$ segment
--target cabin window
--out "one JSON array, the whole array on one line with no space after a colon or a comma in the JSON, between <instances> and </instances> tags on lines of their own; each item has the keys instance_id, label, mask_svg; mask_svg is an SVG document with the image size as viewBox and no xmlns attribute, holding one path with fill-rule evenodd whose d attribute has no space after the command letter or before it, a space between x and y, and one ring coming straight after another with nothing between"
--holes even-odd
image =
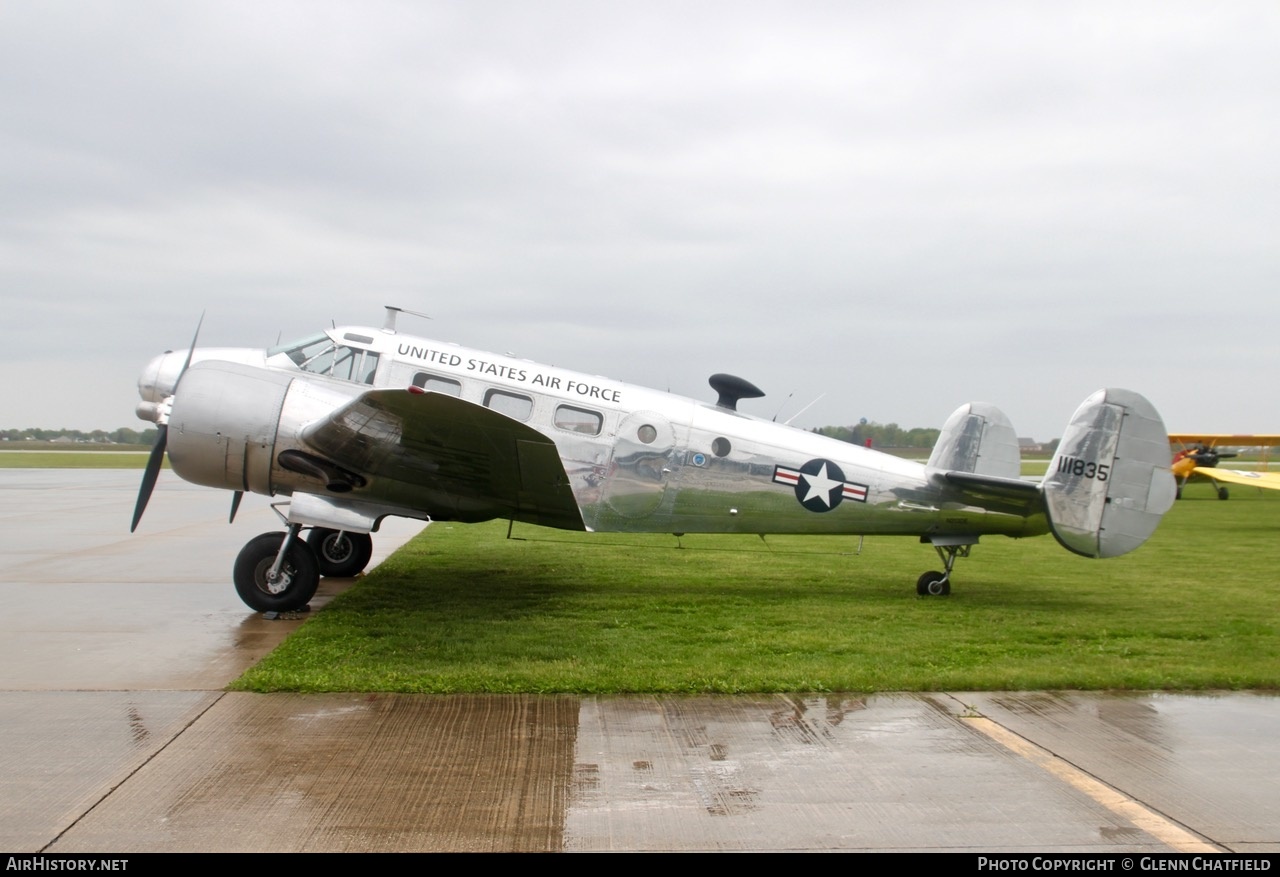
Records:
<instances>
[{"instance_id":1,"label":"cabin window","mask_svg":"<svg viewBox=\"0 0 1280 877\"><path fill-rule=\"evenodd\" d=\"M419 372L413 377L412 384L427 391L440 393L457 397L461 396L461 385L459 381L423 372Z\"/></svg>"},{"instance_id":2,"label":"cabin window","mask_svg":"<svg viewBox=\"0 0 1280 877\"><path fill-rule=\"evenodd\" d=\"M637 437L639 441L645 444L651 444L657 439L657 431L655 427L649 424L644 424L637 429Z\"/></svg>"},{"instance_id":3,"label":"cabin window","mask_svg":"<svg viewBox=\"0 0 1280 877\"><path fill-rule=\"evenodd\" d=\"M718 457L724 457L728 455L733 448L729 440L723 437L718 437L712 441L712 451Z\"/></svg>"},{"instance_id":4,"label":"cabin window","mask_svg":"<svg viewBox=\"0 0 1280 877\"><path fill-rule=\"evenodd\" d=\"M494 389L486 391L483 404L489 408L514 419L524 421L528 419L532 411L533 400L527 396Z\"/></svg>"},{"instance_id":5,"label":"cabin window","mask_svg":"<svg viewBox=\"0 0 1280 877\"><path fill-rule=\"evenodd\" d=\"M569 431L589 435L600 435L602 428L603 418L600 413L567 405L559 405L555 410L554 421L555 427Z\"/></svg>"}]
</instances>

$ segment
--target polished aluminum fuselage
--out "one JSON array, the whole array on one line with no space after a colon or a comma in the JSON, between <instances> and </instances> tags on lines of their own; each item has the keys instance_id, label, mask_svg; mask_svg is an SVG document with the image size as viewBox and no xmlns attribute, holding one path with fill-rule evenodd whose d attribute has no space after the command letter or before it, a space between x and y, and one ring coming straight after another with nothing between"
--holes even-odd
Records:
<instances>
[{"instance_id":1,"label":"polished aluminum fuselage","mask_svg":"<svg viewBox=\"0 0 1280 877\"><path fill-rule=\"evenodd\" d=\"M419 387L448 394L518 419L555 443L584 527L600 531L960 535L997 534L1031 536L1048 532L1044 514L1007 513L975 506L923 465L704 402L537 363L372 328L342 326L324 334L345 349L358 352L364 368L345 379L306 370L285 354L260 351L194 351L193 362L225 360L243 364L234 384L192 368L172 402L168 447L174 470L188 481L270 495L319 493L315 479L279 465L283 451L310 452L303 431L370 389ZM373 482L346 493L346 499L390 514L439 519L440 515L416 506L406 491ZM144 374L142 417L149 419L167 390L167 375L176 380L184 354L171 353L152 362Z\"/></svg>"}]
</instances>

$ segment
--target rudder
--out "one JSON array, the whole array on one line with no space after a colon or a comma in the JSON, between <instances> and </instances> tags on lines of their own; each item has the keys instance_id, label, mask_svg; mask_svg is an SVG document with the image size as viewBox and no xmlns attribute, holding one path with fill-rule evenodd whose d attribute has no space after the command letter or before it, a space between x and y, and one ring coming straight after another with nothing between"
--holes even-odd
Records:
<instances>
[{"instance_id":1,"label":"rudder","mask_svg":"<svg viewBox=\"0 0 1280 877\"><path fill-rule=\"evenodd\" d=\"M933 449L927 465L931 470L964 472L1016 479L1020 477L1020 452L1016 434L1008 418L1002 411L987 403L972 402L958 408L947 420Z\"/></svg>"},{"instance_id":2,"label":"rudder","mask_svg":"<svg viewBox=\"0 0 1280 877\"><path fill-rule=\"evenodd\" d=\"M1113 388L1096 391L1074 412L1041 487L1051 529L1058 542L1069 550L1085 556L1101 558L1118 556L1138 548L1154 531L1162 515L1173 505L1176 487L1170 468L1169 440L1161 417L1148 400L1133 391Z\"/></svg>"}]
</instances>

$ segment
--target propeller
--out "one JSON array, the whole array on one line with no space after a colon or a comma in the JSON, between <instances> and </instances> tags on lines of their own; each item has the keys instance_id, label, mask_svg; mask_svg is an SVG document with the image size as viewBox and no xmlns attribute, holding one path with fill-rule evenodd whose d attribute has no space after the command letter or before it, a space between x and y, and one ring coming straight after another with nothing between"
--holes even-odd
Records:
<instances>
[{"instance_id":1,"label":"propeller","mask_svg":"<svg viewBox=\"0 0 1280 877\"><path fill-rule=\"evenodd\" d=\"M130 533L136 530L148 503L163 465L163 461L167 446L167 413L161 415L157 422L157 438L149 456L148 462L142 479L130 529ZM175 380L170 399L175 394L182 377L191 364L204 316L202 311L185 361Z\"/></svg>"},{"instance_id":2,"label":"propeller","mask_svg":"<svg viewBox=\"0 0 1280 877\"><path fill-rule=\"evenodd\" d=\"M1187 454L1199 467L1214 468L1220 460L1237 457L1239 453L1231 452L1222 452L1212 447L1203 444Z\"/></svg>"},{"instance_id":3,"label":"propeller","mask_svg":"<svg viewBox=\"0 0 1280 877\"><path fill-rule=\"evenodd\" d=\"M145 510L163 464L163 459L167 444L167 424L159 424L157 439L151 451L146 468L143 475L130 529L131 533L135 531Z\"/></svg>"}]
</instances>

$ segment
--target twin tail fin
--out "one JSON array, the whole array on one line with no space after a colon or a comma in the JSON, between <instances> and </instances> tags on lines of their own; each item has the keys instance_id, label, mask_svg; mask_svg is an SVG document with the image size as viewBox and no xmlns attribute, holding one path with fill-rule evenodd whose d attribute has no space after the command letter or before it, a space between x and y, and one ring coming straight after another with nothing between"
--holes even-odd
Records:
<instances>
[{"instance_id":1,"label":"twin tail fin","mask_svg":"<svg viewBox=\"0 0 1280 877\"><path fill-rule=\"evenodd\" d=\"M1040 487L1051 531L1060 544L1072 552L1090 557L1102 558L1122 555L1140 546L1153 533L1163 514L1173 505L1176 492L1166 429L1156 409L1143 396L1128 390L1112 388L1097 391L1082 403L1073 415Z\"/></svg>"}]
</instances>

